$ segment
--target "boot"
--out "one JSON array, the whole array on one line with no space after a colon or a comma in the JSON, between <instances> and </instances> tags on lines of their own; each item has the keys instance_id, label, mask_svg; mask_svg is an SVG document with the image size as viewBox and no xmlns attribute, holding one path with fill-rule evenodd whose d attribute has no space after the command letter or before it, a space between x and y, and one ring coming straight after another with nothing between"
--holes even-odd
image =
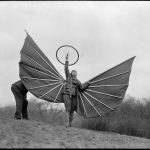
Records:
<instances>
[{"instance_id":1,"label":"boot","mask_svg":"<svg viewBox=\"0 0 150 150\"><path fill-rule=\"evenodd\" d=\"M18 112L16 112L14 116L14 119L19 120L21 119L21 113L20 116Z\"/></svg>"}]
</instances>

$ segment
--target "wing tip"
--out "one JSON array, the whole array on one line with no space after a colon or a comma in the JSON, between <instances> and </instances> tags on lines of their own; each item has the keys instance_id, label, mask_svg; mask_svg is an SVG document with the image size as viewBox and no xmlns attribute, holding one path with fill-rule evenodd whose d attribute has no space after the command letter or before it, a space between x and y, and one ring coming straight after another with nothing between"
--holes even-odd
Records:
<instances>
[{"instance_id":1,"label":"wing tip","mask_svg":"<svg viewBox=\"0 0 150 150\"><path fill-rule=\"evenodd\" d=\"M135 59L136 56L132 56L134 57L131 57L131 59Z\"/></svg>"},{"instance_id":2,"label":"wing tip","mask_svg":"<svg viewBox=\"0 0 150 150\"><path fill-rule=\"evenodd\" d=\"M26 32L27 35L28 33L26 30L26 29L23 30Z\"/></svg>"},{"instance_id":3,"label":"wing tip","mask_svg":"<svg viewBox=\"0 0 150 150\"><path fill-rule=\"evenodd\" d=\"M24 30L27 35L28 37L29 35L29 34L25 28Z\"/></svg>"},{"instance_id":4,"label":"wing tip","mask_svg":"<svg viewBox=\"0 0 150 150\"><path fill-rule=\"evenodd\" d=\"M134 56L132 57L125 61L125 62L128 61L132 61L133 62L136 56Z\"/></svg>"}]
</instances>

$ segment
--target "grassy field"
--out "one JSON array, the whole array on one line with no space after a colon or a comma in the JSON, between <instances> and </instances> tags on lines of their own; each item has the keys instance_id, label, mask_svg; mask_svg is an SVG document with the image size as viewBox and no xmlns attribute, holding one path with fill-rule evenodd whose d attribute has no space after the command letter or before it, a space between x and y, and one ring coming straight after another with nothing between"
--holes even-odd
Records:
<instances>
[{"instance_id":1,"label":"grassy field","mask_svg":"<svg viewBox=\"0 0 150 150\"><path fill-rule=\"evenodd\" d=\"M96 118L86 119L79 116L75 113L73 122L73 126L75 127L101 131L116 132L116 133L129 135L147 138L150 138L150 100L145 101L145 103L141 103L141 102L132 97L128 96L118 108L114 111L106 115L99 118ZM52 103L46 102L47 101L38 102L35 100L29 100L28 112L30 120L42 122L54 125L56 124L59 125L65 125L66 119L65 111L53 106ZM13 118L13 116L15 112L15 106L8 106L0 108L0 117L3 118Z\"/></svg>"}]
</instances>

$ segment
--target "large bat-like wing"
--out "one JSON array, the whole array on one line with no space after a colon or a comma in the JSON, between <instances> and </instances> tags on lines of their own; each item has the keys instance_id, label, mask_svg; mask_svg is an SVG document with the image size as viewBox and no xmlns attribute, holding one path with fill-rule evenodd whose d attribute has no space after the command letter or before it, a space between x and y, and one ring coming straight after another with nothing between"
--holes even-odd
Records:
<instances>
[{"instance_id":1,"label":"large bat-like wing","mask_svg":"<svg viewBox=\"0 0 150 150\"><path fill-rule=\"evenodd\" d=\"M64 84L64 80L63 78L56 69L53 65L33 40L30 35L26 32L27 34L23 47L21 50L20 55L21 53L21 59L19 63L19 75L21 79L25 86L28 90L30 92L38 98L57 103L59 103L63 102L62 96L62 92Z\"/></svg>"},{"instance_id":2,"label":"large bat-like wing","mask_svg":"<svg viewBox=\"0 0 150 150\"><path fill-rule=\"evenodd\" d=\"M83 92L79 92L79 97L77 103L77 112L82 116L87 118L90 117L95 117L102 116L102 115L115 109L122 101L124 97L126 91L129 84L129 79L131 71L132 64L135 57L133 57L129 59L114 67L95 77L91 79L91 85Z\"/></svg>"}]
</instances>

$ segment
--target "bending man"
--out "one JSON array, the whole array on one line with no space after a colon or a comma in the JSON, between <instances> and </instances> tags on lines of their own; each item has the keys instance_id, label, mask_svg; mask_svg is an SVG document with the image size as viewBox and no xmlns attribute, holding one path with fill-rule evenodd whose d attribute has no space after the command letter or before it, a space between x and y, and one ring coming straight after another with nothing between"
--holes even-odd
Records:
<instances>
[{"instance_id":1,"label":"bending man","mask_svg":"<svg viewBox=\"0 0 150 150\"><path fill-rule=\"evenodd\" d=\"M28 102L26 98L26 95L28 91L25 87L23 83L22 84L21 80L18 81L12 84L11 89L11 90L13 93L15 98L16 104L16 111L14 117L16 119L21 119L21 118L29 120L28 119L28 115L27 110ZM22 113L22 117L21 115Z\"/></svg>"}]
</instances>

